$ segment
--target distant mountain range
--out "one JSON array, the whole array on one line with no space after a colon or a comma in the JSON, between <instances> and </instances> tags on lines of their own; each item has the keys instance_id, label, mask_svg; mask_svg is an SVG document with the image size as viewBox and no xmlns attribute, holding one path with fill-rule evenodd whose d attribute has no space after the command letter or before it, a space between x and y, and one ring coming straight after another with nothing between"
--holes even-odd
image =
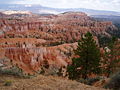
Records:
<instances>
[{"instance_id":1,"label":"distant mountain range","mask_svg":"<svg viewBox=\"0 0 120 90\"><path fill-rule=\"evenodd\" d=\"M103 21L112 21L112 23L120 28L120 16L110 15L93 15L90 17L92 17L98 20Z\"/></svg>"},{"instance_id":2,"label":"distant mountain range","mask_svg":"<svg viewBox=\"0 0 120 90\"><path fill-rule=\"evenodd\" d=\"M111 11L97 10L90 9L80 8L70 8L66 9L56 8L45 7L40 5L30 5L26 4L28 5L24 4L0 4L0 11L12 10L19 11L17 10L22 11L29 11L33 13L42 14L57 14L71 11L80 12L84 12L88 14L89 15L109 15L120 16L120 12Z\"/></svg>"}]
</instances>

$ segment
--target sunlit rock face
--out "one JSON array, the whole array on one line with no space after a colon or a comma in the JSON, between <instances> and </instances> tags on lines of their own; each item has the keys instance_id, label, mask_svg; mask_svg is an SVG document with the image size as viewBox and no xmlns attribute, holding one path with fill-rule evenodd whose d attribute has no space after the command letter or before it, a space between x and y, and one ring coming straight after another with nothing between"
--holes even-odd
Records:
<instances>
[{"instance_id":1,"label":"sunlit rock face","mask_svg":"<svg viewBox=\"0 0 120 90\"><path fill-rule=\"evenodd\" d=\"M116 28L112 23L113 22L103 22L97 21L86 15L88 14L77 12L67 12L58 15L54 15L42 16L38 15L29 17L19 17L7 16L0 18L0 54L1 52L0 59L0 66L5 65L11 66L10 63L17 66L22 69L25 73L29 73L31 74L35 73L40 70L41 67L45 60L46 61L47 61L49 65L52 65L57 67L61 67L66 66L70 63L71 63L71 59L74 53L73 50L77 48L77 41L82 37L80 36L84 34L88 31L91 32L94 36L94 38L98 45L98 40L97 36L102 34L108 36L112 36L107 32L111 30L113 31L117 29Z\"/></svg>"},{"instance_id":2,"label":"sunlit rock face","mask_svg":"<svg viewBox=\"0 0 120 90\"><path fill-rule=\"evenodd\" d=\"M43 47L44 48L40 47L42 48L7 48L5 51L5 56L10 59L13 64L16 65L24 70L25 72L30 73L34 73L40 69L40 67L44 60L47 60L49 65L56 65L57 67L66 66L67 66L67 65L69 62L68 58L61 52L56 50Z\"/></svg>"}]
</instances>

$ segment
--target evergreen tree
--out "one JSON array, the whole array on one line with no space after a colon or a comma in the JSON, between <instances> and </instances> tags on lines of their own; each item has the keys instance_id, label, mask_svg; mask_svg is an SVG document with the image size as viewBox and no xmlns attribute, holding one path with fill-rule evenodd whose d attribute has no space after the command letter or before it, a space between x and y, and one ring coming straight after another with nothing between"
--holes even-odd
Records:
<instances>
[{"instance_id":1,"label":"evergreen tree","mask_svg":"<svg viewBox=\"0 0 120 90\"><path fill-rule=\"evenodd\" d=\"M104 65L104 71L106 74L108 78L110 75L111 74L116 71L117 71L118 68L119 70L120 65L119 67L120 57L120 50L119 52L120 48L120 42L114 37L112 37L112 39L110 43L109 44L107 49L108 49L110 50L105 50L104 59L104 63L103 61Z\"/></svg>"},{"instance_id":2,"label":"evergreen tree","mask_svg":"<svg viewBox=\"0 0 120 90\"><path fill-rule=\"evenodd\" d=\"M88 32L81 38L82 39L78 41L78 46L76 50L74 51L76 56L76 57L72 59L72 64L68 66L67 71L68 69L69 78L72 79L76 79L80 77L84 78L84 79L88 78L89 75L95 73L93 74L98 74L100 71L100 52L99 48L98 48L96 43L94 39L93 38L92 34L89 32Z\"/></svg>"}]
</instances>

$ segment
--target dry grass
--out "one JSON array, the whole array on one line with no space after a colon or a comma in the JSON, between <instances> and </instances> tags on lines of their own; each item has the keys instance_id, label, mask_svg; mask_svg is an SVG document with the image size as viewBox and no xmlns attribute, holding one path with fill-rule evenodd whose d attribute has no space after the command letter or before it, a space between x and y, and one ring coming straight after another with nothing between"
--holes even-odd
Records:
<instances>
[{"instance_id":1,"label":"dry grass","mask_svg":"<svg viewBox=\"0 0 120 90\"><path fill-rule=\"evenodd\" d=\"M82 84L75 81L68 80L63 78L50 76L46 76L38 75L40 76L31 79L27 79L19 78L11 76L0 76L0 90L105 90L105 89L94 87ZM10 80L12 81L12 85L10 86L4 86L4 81L7 81L5 80Z\"/></svg>"}]
</instances>

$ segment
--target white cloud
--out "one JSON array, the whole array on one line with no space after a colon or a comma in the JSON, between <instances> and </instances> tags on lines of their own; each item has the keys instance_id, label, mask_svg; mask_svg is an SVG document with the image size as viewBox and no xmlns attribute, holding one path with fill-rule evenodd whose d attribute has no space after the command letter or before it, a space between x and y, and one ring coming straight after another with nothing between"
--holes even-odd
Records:
<instances>
[{"instance_id":1,"label":"white cloud","mask_svg":"<svg viewBox=\"0 0 120 90\"><path fill-rule=\"evenodd\" d=\"M24 6L26 7L31 7L32 5L31 4L27 4L27 5Z\"/></svg>"},{"instance_id":2,"label":"white cloud","mask_svg":"<svg viewBox=\"0 0 120 90\"><path fill-rule=\"evenodd\" d=\"M105 10L109 10L120 11L120 0L18 0L20 1L16 0L17 1L13 0L15 1L11 3L27 4L39 4L45 6L57 8L87 8L92 9Z\"/></svg>"},{"instance_id":3,"label":"white cloud","mask_svg":"<svg viewBox=\"0 0 120 90\"><path fill-rule=\"evenodd\" d=\"M54 14L59 14L59 12L52 10L39 10L39 13L49 14L47 13Z\"/></svg>"}]
</instances>

